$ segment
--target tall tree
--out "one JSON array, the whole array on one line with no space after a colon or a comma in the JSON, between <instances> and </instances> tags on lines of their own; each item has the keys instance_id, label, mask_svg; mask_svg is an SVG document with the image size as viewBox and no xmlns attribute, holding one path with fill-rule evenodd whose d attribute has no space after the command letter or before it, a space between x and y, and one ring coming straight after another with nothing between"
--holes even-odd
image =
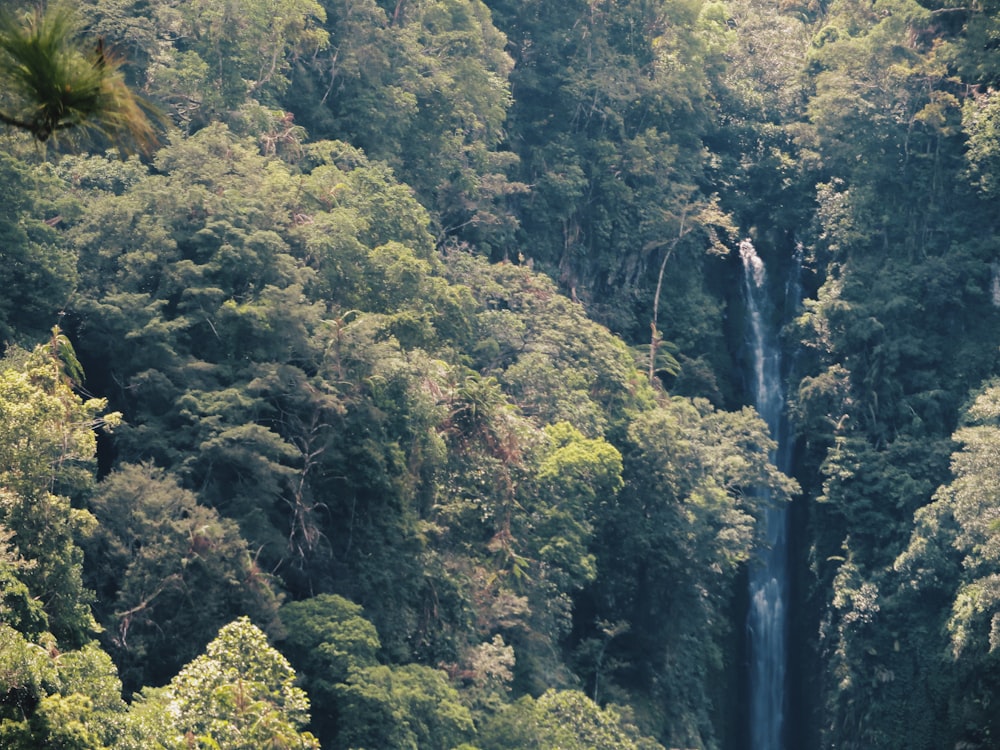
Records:
<instances>
[{"instance_id":1,"label":"tall tree","mask_svg":"<svg viewBox=\"0 0 1000 750\"><path fill-rule=\"evenodd\" d=\"M155 730L167 729L163 735L146 737L149 747L158 741L168 748L203 747L223 747L235 750L256 750L267 747L301 750L317 749L320 745L311 734L301 730L308 721L309 701L305 693L295 685L295 673L284 657L268 644L267 637L246 618L240 618L223 627L203 653L188 664L162 690L149 692L145 701L157 704L167 718L167 727L149 727Z\"/></svg>"},{"instance_id":2,"label":"tall tree","mask_svg":"<svg viewBox=\"0 0 1000 750\"><path fill-rule=\"evenodd\" d=\"M720 697L709 674L725 668L726 613L734 595L733 584L740 569L760 541L756 520L763 511L754 488L767 489L772 503L786 503L797 485L768 462L774 445L763 422L750 408L734 413L716 411L705 401L674 398L636 416L629 427L627 443L623 446L625 486L598 521L596 550L599 574L576 615L589 638L608 642L606 653L585 642L581 651L591 680L612 696L631 689L656 696L657 711L641 717L643 726L655 726L655 734L673 745L710 746L717 742L712 712ZM616 668L607 668L596 654L612 658Z\"/></svg>"},{"instance_id":3,"label":"tall tree","mask_svg":"<svg viewBox=\"0 0 1000 750\"><path fill-rule=\"evenodd\" d=\"M514 249L509 244L516 224L507 207L508 196L525 190L525 186L510 180L508 173L517 159L502 147L506 115L511 102L509 76L513 63L505 49L506 37L495 28L489 8L482 0L414 0L392 4L335 0L326 1L331 41L329 51L299 65L296 78L296 97L286 104L317 137L342 139L364 149L370 157L390 163L401 180L412 186L434 219L437 238L474 242L501 255Z\"/></svg>"},{"instance_id":4,"label":"tall tree","mask_svg":"<svg viewBox=\"0 0 1000 750\"><path fill-rule=\"evenodd\" d=\"M693 2L493 2L497 25L508 34L516 65L510 76L516 94L508 124L511 149L520 156L519 180L532 186L530 192L515 198L523 254L558 280L563 289L583 300L596 317L632 341L647 341L658 269L676 237L686 235L678 250L686 257L666 279L665 293L673 302L666 339L684 338L681 351L718 354L721 341L710 341L715 324L708 320L721 312L701 284L702 250L712 245L722 215L701 210L713 203L711 191L703 191L707 152L703 140L715 115L714 87L721 72L728 28L714 6Z\"/></svg>"},{"instance_id":5,"label":"tall tree","mask_svg":"<svg viewBox=\"0 0 1000 750\"><path fill-rule=\"evenodd\" d=\"M0 363L0 497L0 522L15 533L20 553L33 564L22 575L32 595L41 601L47 618L46 628L65 646L77 646L87 641L95 626L89 607L92 594L83 587L81 538L92 530L93 515L72 505L70 499L92 486L97 430L117 424L121 415L104 413L106 402L102 399L81 400L74 391L74 378L82 374L67 338L55 327L50 340L30 353L13 349Z\"/></svg>"},{"instance_id":6,"label":"tall tree","mask_svg":"<svg viewBox=\"0 0 1000 750\"><path fill-rule=\"evenodd\" d=\"M89 581L99 597L94 607L108 650L115 657L129 693L147 684L162 684L187 662L197 656L222 625L238 615L252 615L264 628L277 629L277 603L268 577L257 567L235 521L219 517L217 510L199 505L195 494L180 487L176 478L149 465L124 465L103 480L88 504L100 524L86 545Z\"/></svg>"},{"instance_id":7,"label":"tall tree","mask_svg":"<svg viewBox=\"0 0 1000 750\"><path fill-rule=\"evenodd\" d=\"M944 683L964 699L946 701L945 721L937 723L940 743L962 742L972 747L984 747L998 731L996 717L987 707L989 697L1000 688L995 676L1000 638L1000 544L997 520L1000 510L997 500L1000 480L995 459L1000 445L1000 388L992 381L977 395L965 413L963 424L953 435L960 448L951 454L952 480L938 489L933 502L916 512L915 527L907 549L895 562L906 600L920 602L929 632L950 634L950 645L937 638L929 639L939 663L952 679Z\"/></svg>"}]
</instances>

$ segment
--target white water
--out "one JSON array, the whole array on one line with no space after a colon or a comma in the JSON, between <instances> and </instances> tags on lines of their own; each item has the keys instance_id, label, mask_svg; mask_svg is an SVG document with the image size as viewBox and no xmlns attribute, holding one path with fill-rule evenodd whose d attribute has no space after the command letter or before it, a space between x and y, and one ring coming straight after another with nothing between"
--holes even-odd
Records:
<instances>
[{"instance_id":1,"label":"white water","mask_svg":"<svg viewBox=\"0 0 1000 750\"><path fill-rule=\"evenodd\" d=\"M786 689L788 623L786 607L788 587L787 516L785 507L771 507L765 492L759 497L765 508L764 521L767 544L750 568L748 625L750 670L750 750L783 750L787 704ZM739 249L744 268L744 282L753 364L755 406L780 447L770 458L783 471L789 470L790 452L784 433L784 396L781 367L781 353L770 301L765 268L750 240L742 240ZM797 302L797 281L784 291Z\"/></svg>"}]
</instances>

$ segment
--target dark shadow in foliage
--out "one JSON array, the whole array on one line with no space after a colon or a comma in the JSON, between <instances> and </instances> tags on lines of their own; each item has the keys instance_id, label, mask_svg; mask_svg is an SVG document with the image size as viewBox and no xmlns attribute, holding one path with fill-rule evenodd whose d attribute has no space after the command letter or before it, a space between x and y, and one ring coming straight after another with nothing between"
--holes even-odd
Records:
<instances>
[{"instance_id":1,"label":"dark shadow in foliage","mask_svg":"<svg viewBox=\"0 0 1000 750\"><path fill-rule=\"evenodd\" d=\"M265 629L277 630L277 601L267 576L258 569L234 521L220 517L215 510L198 505L196 495L180 487L173 475L149 465L123 465L101 483L90 504L100 526L87 547L89 583L99 594L95 614L104 628L103 641L118 663L126 690L135 690L144 685L162 685L184 664L197 656L222 625L243 614L251 614Z\"/></svg>"}]
</instances>

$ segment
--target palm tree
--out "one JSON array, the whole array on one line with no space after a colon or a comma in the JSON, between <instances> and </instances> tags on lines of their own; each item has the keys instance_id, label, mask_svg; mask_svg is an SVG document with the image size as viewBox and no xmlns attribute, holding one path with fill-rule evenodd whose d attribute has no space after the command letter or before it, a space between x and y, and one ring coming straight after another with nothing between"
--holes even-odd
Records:
<instances>
[{"instance_id":1,"label":"palm tree","mask_svg":"<svg viewBox=\"0 0 1000 750\"><path fill-rule=\"evenodd\" d=\"M41 144L63 133L89 132L104 135L124 149L132 145L146 151L156 143L156 135L146 111L152 111L126 84L120 68L122 61L108 54L101 39L95 44L83 41L77 16L72 8L60 0L50 6L20 15L0 7L0 123L29 132Z\"/></svg>"}]
</instances>

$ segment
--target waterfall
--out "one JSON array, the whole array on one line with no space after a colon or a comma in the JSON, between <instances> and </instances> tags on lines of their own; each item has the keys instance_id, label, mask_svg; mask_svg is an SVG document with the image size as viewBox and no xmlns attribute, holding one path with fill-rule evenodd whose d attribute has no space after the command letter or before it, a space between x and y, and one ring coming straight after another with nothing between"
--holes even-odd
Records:
<instances>
[{"instance_id":1,"label":"waterfall","mask_svg":"<svg viewBox=\"0 0 1000 750\"><path fill-rule=\"evenodd\" d=\"M750 567L748 620L750 672L750 750L784 750L788 625L786 606L788 591L787 513L785 507L772 507L766 492L761 492L766 544ZM750 240L743 240L738 247L743 264L747 319L749 323L748 343L752 352L753 368L753 395L756 407L779 446L770 459L783 471L790 471L791 449L784 412L785 400L782 369L782 354L777 333L785 310L775 308L770 300L765 267ZM797 304L800 295L797 272L791 275L783 301Z\"/></svg>"}]
</instances>

